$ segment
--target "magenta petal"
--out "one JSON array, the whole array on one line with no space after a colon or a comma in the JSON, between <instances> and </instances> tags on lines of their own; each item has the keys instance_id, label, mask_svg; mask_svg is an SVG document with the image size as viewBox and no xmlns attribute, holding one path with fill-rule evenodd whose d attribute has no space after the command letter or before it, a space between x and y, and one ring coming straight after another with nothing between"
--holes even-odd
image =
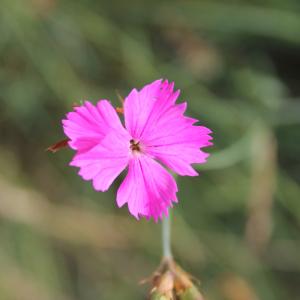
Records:
<instances>
[{"instance_id":1,"label":"magenta petal","mask_svg":"<svg viewBox=\"0 0 300 300\"><path fill-rule=\"evenodd\" d=\"M130 160L128 173L117 192L117 203L119 207L127 203L130 213L138 219L140 215L157 220L168 213L168 208L172 206L172 202L177 202L176 194L177 190L177 186L173 177L158 163L152 159L144 155L134 157Z\"/></svg>"},{"instance_id":2,"label":"magenta petal","mask_svg":"<svg viewBox=\"0 0 300 300\"><path fill-rule=\"evenodd\" d=\"M209 154L197 149L198 148L188 147L187 145L183 145L177 144L179 145L163 146L155 148L148 153L163 163L169 168L176 173L182 176L196 176L199 174L193 169L194 168L190 165L196 163L200 164L205 163L209 155Z\"/></svg>"},{"instance_id":3,"label":"magenta petal","mask_svg":"<svg viewBox=\"0 0 300 300\"><path fill-rule=\"evenodd\" d=\"M84 105L73 108L75 111L68 113L66 117L63 121L63 127L65 134L69 137L70 141L69 143L70 147L81 152L87 151L99 143L111 129L119 131L125 131L116 112L108 100L100 100L96 106L88 101L85 101Z\"/></svg>"},{"instance_id":4,"label":"magenta petal","mask_svg":"<svg viewBox=\"0 0 300 300\"><path fill-rule=\"evenodd\" d=\"M166 115L165 120L157 123L157 130L151 133L144 142L147 145L146 150L149 155L159 160L176 173L180 175L196 176L199 174L192 168L191 164L197 163L200 164L205 163L209 155L209 154L202 151L202 148L212 145L211 141L212 137L210 135L211 131L207 128L203 126L195 126L191 124L189 118L182 116L178 116L173 119L167 116Z\"/></svg>"},{"instance_id":5,"label":"magenta petal","mask_svg":"<svg viewBox=\"0 0 300 300\"><path fill-rule=\"evenodd\" d=\"M145 86L141 91L137 91L136 89L132 90L130 94L126 97L124 104L124 108L125 124L127 129L134 139L141 139L145 131L152 128L153 122L154 124L158 116L164 112L173 104L174 104L179 94L179 91L173 92L174 84L169 84L168 81L157 80L152 83Z\"/></svg>"},{"instance_id":6,"label":"magenta petal","mask_svg":"<svg viewBox=\"0 0 300 300\"><path fill-rule=\"evenodd\" d=\"M112 131L102 139L101 143L86 152L75 155L70 165L75 166L80 168L79 175L86 180L93 180L93 187L97 190L102 191L106 191L115 179L126 167L128 163L130 154L129 149L129 137L127 134L119 133Z\"/></svg>"}]
</instances>

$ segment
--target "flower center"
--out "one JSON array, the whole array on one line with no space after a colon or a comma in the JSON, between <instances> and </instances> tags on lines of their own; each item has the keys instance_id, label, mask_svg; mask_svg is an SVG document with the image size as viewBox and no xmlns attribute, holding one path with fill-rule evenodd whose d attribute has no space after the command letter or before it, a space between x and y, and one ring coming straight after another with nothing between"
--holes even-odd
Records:
<instances>
[{"instance_id":1,"label":"flower center","mask_svg":"<svg viewBox=\"0 0 300 300\"><path fill-rule=\"evenodd\" d=\"M140 144L139 141L134 141L136 140L132 139L130 141L130 149L134 152L141 152Z\"/></svg>"}]
</instances>

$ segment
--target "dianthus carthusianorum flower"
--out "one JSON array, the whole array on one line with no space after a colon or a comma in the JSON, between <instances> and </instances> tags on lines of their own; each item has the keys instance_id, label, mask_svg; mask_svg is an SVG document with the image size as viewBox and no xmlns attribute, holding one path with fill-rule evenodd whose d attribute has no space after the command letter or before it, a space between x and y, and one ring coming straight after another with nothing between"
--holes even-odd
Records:
<instances>
[{"instance_id":1,"label":"dianthus carthusianorum flower","mask_svg":"<svg viewBox=\"0 0 300 300\"><path fill-rule=\"evenodd\" d=\"M96 191L106 191L121 172L128 168L127 174L117 192L117 203L120 208L127 202L130 213L137 218L142 216L157 219L168 214L168 210L177 199L176 194L178 190L175 180L165 167L182 176L195 176L199 174L191 167L193 163L204 163L209 155L201 150L211 144L211 130L203 126L194 125L198 120L183 115L187 106L186 102L178 104L175 103L179 95L179 91L173 91L175 85L166 81L158 80L143 87L140 91L133 89L124 101L124 126L115 110L108 100L99 100L95 106L86 100L82 106L75 107L73 112L68 113L63 121L64 132L70 140L68 145L77 152L70 164L80 168L79 175L85 180L91 180Z\"/></svg>"}]
</instances>

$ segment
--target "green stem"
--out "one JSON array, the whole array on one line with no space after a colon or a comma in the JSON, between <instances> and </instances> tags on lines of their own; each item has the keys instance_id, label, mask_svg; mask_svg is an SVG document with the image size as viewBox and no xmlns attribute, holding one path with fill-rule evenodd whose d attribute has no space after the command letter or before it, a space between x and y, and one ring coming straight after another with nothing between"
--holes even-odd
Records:
<instances>
[{"instance_id":1,"label":"green stem","mask_svg":"<svg viewBox=\"0 0 300 300\"><path fill-rule=\"evenodd\" d=\"M168 217L164 217L162 221L162 243L163 257L166 258L172 258L171 245L171 214L169 211L169 215Z\"/></svg>"}]
</instances>

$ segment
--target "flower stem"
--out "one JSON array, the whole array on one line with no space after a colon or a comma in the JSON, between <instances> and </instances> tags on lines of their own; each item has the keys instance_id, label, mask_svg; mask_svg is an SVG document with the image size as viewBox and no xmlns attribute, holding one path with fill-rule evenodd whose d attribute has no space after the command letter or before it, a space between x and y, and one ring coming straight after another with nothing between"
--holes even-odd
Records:
<instances>
[{"instance_id":1,"label":"flower stem","mask_svg":"<svg viewBox=\"0 0 300 300\"><path fill-rule=\"evenodd\" d=\"M171 214L169 211L169 216L164 217L162 221L162 242L163 258L172 258L171 245Z\"/></svg>"}]
</instances>

